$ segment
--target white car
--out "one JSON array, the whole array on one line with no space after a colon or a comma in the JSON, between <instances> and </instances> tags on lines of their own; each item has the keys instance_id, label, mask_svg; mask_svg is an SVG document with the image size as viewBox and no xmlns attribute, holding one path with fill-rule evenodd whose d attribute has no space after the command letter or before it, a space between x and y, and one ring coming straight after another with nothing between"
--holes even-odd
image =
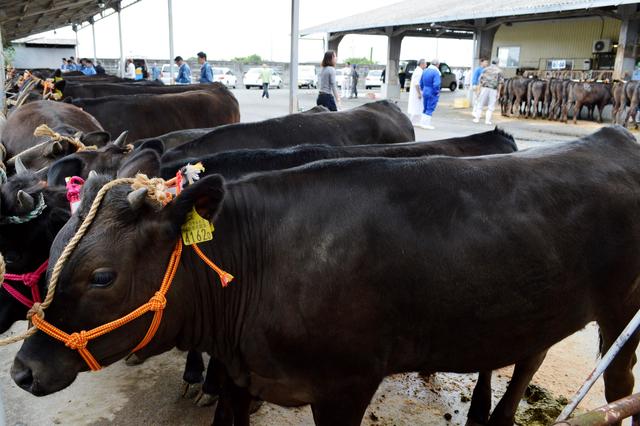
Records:
<instances>
[{"instance_id":1,"label":"white car","mask_svg":"<svg viewBox=\"0 0 640 426\"><path fill-rule=\"evenodd\" d=\"M212 68L214 82L222 82L225 86L235 88L237 83L237 78L229 68Z\"/></svg>"},{"instance_id":2,"label":"white car","mask_svg":"<svg viewBox=\"0 0 640 426\"><path fill-rule=\"evenodd\" d=\"M177 77L178 71L178 66L174 65L173 79L170 78L170 64L163 64L161 68L161 72L160 77L161 81L165 84L172 84L172 80L174 82Z\"/></svg>"},{"instance_id":3,"label":"white car","mask_svg":"<svg viewBox=\"0 0 640 426\"><path fill-rule=\"evenodd\" d=\"M315 65L298 65L298 88L306 87L309 88L317 88L317 76L315 70Z\"/></svg>"},{"instance_id":4,"label":"white car","mask_svg":"<svg viewBox=\"0 0 640 426\"><path fill-rule=\"evenodd\" d=\"M374 87L381 87L382 85L382 70L370 70L365 79L365 89L370 89Z\"/></svg>"},{"instance_id":5,"label":"white car","mask_svg":"<svg viewBox=\"0 0 640 426\"><path fill-rule=\"evenodd\" d=\"M261 75L263 68L259 67L250 69L243 75L243 84L245 85L246 89L250 89L252 87L262 88L263 84L262 80ZM271 69L271 80L268 87L273 87L280 88L282 84L282 79L277 72Z\"/></svg>"}]
</instances>

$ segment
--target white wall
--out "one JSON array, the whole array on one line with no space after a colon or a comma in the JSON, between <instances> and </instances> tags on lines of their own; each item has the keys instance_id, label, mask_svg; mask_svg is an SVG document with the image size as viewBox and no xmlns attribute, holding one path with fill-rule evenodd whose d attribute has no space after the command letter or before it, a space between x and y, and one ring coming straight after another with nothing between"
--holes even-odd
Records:
<instances>
[{"instance_id":1,"label":"white wall","mask_svg":"<svg viewBox=\"0 0 640 426\"><path fill-rule=\"evenodd\" d=\"M61 62L61 58L66 57L75 56L75 50L73 46L62 48L27 47L24 45L14 45L15 53L13 66L17 68L52 68L54 69L60 66Z\"/></svg>"}]
</instances>

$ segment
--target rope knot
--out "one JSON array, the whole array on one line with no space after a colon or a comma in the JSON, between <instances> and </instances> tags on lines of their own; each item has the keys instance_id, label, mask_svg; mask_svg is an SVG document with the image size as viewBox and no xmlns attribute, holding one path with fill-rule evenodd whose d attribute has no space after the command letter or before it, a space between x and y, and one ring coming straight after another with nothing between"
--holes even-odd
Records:
<instances>
[{"instance_id":1,"label":"rope knot","mask_svg":"<svg viewBox=\"0 0 640 426\"><path fill-rule=\"evenodd\" d=\"M65 141L75 147L77 152L88 150L97 150L97 146L87 146L79 139L77 137L65 136L53 130L46 124L40 124L34 131L34 136L39 137L47 137L53 141Z\"/></svg>"},{"instance_id":2,"label":"rope knot","mask_svg":"<svg viewBox=\"0 0 640 426\"><path fill-rule=\"evenodd\" d=\"M69 335L68 339L65 343L65 347L66 346L73 350L86 348L88 343L87 332L83 330L79 332L75 332Z\"/></svg>"},{"instance_id":3,"label":"rope knot","mask_svg":"<svg viewBox=\"0 0 640 426\"><path fill-rule=\"evenodd\" d=\"M36 316L41 319L44 319L44 310L39 302L35 302L29 310L28 310L27 314L27 318L30 322L34 316Z\"/></svg>"},{"instance_id":4,"label":"rope knot","mask_svg":"<svg viewBox=\"0 0 640 426\"><path fill-rule=\"evenodd\" d=\"M163 310L166 306L167 301L166 300L165 296L161 293L160 292L156 292L149 301L150 310L155 312L158 311Z\"/></svg>"},{"instance_id":5,"label":"rope knot","mask_svg":"<svg viewBox=\"0 0 640 426\"><path fill-rule=\"evenodd\" d=\"M170 202L173 196L168 190L167 181L161 178L149 178L144 174L137 174L133 183L131 186L134 191L141 188L147 188L148 191L147 196L151 201L156 203L160 209Z\"/></svg>"}]
</instances>

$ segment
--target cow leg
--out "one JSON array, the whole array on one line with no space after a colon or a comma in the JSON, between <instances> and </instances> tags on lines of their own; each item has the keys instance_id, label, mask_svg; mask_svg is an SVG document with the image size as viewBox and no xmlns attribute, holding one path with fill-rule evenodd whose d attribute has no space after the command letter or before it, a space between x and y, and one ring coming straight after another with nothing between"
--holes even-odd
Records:
<instances>
[{"instance_id":1,"label":"cow leg","mask_svg":"<svg viewBox=\"0 0 640 426\"><path fill-rule=\"evenodd\" d=\"M471 404L467 416L467 425L479 424L483 425L487 423L489 419L489 414L491 410L491 385L492 371L483 371L478 373L478 379L472 395Z\"/></svg>"},{"instance_id":2,"label":"cow leg","mask_svg":"<svg viewBox=\"0 0 640 426\"><path fill-rule=\"evenodd\" d=\"M316 426L360 426L366 409L380 382L379 380L374 384L369 381L365 382L361 380L356 379L357 382L343 388L334 391L326 395L326 399L310 404Z\"/></svg>"},{"instance_id":3,"label":"cow leg","mask_svg":"<svg viewBox=\"0 0 640 426\"><path fill-rule=\"evenodd\" d=\"M580 101L577 101L575 102L573 119L573 124L576 124L582 109L582 105Z\"/></svg>"},{"instance_id":4,"label":"cow leg","mask_svg":"<svg viewBox=\"0 0 640 426\"><path fill-rule=\"evenodd\" d=\"M521 361L515 364L513 375L505 393L494 410L489 420L488 425L493 426L509 426L513 425L517 407L531 379L542 363L546 355L546 350Z\"/></svg>"},{"instance_id":5,"label":"cow leg","mask_svg":"<svg viewBox=\"0 0 640 426\"><path fill-rule=\"evenodd\" d=\"M194 401L195 404L202 407L212 405L218 398L220 391L220 368L224 368L221 364L215 361L214 358L210 358L207 368L206 375L200 391Z\"/></svg>"},{"instance_id":6,"label":"cow leg","mask_svg":"<svg viewBox=\"0 0 640 426\"><path fill-rule=\"evenodd\" d=\"M196 351L188 351L185 369L183 375L184 384L183 391L183 397L186 397L190 390L191 386L202 383L203 381L204 364L201 353Z\"/></svg>"}]
</instances>

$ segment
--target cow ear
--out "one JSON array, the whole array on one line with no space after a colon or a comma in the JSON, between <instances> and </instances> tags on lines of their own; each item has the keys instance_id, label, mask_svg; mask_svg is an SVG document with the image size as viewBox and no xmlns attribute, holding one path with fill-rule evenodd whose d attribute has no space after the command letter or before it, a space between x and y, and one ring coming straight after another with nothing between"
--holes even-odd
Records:
<instances>
[{"instance_id":1,"label":"cow ear","mask_svg":"<svg viewBox=\"0 0 640 426\"><path fill-rule=\"evenodd\" d=\"M214 221L221 208L225 194L224 180L221 175L216 174L205 177L186 187L166 208L166 210L172 225L181 226L185 221L187 215L194 207L200 216L212 222Z\"/></svg>"},{"instance_id":2,"label":"cow ear","mask_svg":"<svg viewBox=\"0 0 640 426\"><path fill-rule=\"evenodd\" d=\"M81 141L86 145L94 145L98 147L102 147L106 145L106 144L110 142L111 138L110 134L108 132L100 131L95 131L90 133L89 133L82 136Z\"/></svg>"},{"instance_id":3,"label":"cow ear","mask_svg":"<svg viewBox=\"0 0 640 426\"><path fill-rule=\"evenodd\" d=\"M49 186L63 186L66 184L65 179L67 177L78 176L82 176L82 173L85 167L84 161L77 157L66 157L57 161L50 165L47 175L47 182Z\"/></svg>"},{"instance_id":4,"label":"cow ear","mask_svg":"<svg viewBox=\"0 0 640 426\"><path fill-rule=\"evenodd\" d=\"M151 140L147 140L136 146L136 151L140 151L146 149L150 149L154 150L160 155L164 154L165 148L164 144L161 140L157 139L149 139Z\"/></svg>"},{"instance_id":5,"label":"cow ear","mask_svg":"<svg viewBox=\"0 0 640 426\"><path fill-rule=\"evenodd\" d=\"M136 152L132 155L128 156L121 166L117 173L117 178L130 177L134 177L137 173L142 173L152 177L158 176L160 172L160 158L157 152L151 149L147 149Z\"/></svg>"}]
</instances>

